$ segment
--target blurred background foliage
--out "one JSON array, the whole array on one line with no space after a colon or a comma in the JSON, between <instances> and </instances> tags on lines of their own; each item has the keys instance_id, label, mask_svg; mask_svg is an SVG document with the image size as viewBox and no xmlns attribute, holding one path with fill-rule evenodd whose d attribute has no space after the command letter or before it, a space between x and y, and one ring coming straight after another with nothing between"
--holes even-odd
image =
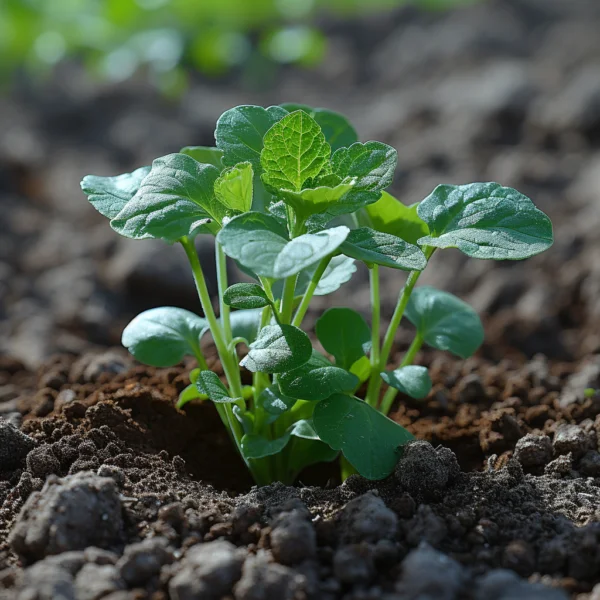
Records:
<instances>
[{"instance_id":1,"label":"blurred background foliage","mask_svg":"<svg viewBox=\"0 0 600 600\"><path fill-rule=\"evenodd\" d=\"M51 71L53 66L64 60L73 59L83 62L90 73L103 80L122 81L141 71L164 92L176 95L186 89L189 70L193 70L210 77L222 77L233 69L242 69L250 82L259 72L263 75L278 65L290 63L307 69L319 64L327 50L327 37L319 23L322 17L356 18L363 14L391 10L403 4L413 4L425 9L440 10L475 0L1 0L0 5L0 83L6 85L16 72L43 76Z\"/></svg>"}]
</instances>

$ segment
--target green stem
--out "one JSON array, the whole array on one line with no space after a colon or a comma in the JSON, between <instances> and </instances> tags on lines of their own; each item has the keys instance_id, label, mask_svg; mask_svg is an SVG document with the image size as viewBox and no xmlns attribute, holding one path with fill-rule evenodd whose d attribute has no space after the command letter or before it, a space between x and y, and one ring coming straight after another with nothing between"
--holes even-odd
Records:
<instances>
[{"instance_id":1,"label":"green stem","mask_svg":"<svg viewBox=\"0 0 600 600\"><path fill-rule=\"evenodd\" d=\"M198 363L198 367L202 370L208 370L208 366L202 352L200 347L198 343L193 349L194 349L194 355Z\"/></svg>"},{"instance_id":2,"label":"green stem","mask_svg":"<svg viewBox=\"0 0 600 600\"><path fill-rule=\"evenodd\" d=\"M379 270L378 265L373 265L369 271L370 289L372 318L371 321L372 337L370 357L371 367L371 375L367 391L366 398L367 403L373 406L377 406L379 389L377 384L380 380L379 374L381 370L380 359L380 287Z\"/></svg>"},{"instance_id":3,"label":"green stem","mask_svg":"<svg viewBox=\"0 0 600 600\"><path fill-rule=\"evenodd\" d=\"M293 319L292 324L299 328L307 311L315 291L326 269L330 262L332 257L328 256L320 261L316 269Z\"/></svg>"},{"instance_id":4,"label":"green stem","mask_svg":"<svg viewBox=\"0 0 600 600\"><path fill-rule=\"evenodd\" d=\"M224 301L224 294L228 286L227 267L226 257L221 245L215 240L215 254L218 289L220 308L220 316L226 343L230 342L232 337L230 317L230 308Z\"/></svg>"},{"instance_id":5,"label":"green stem","mask_svg":"<svg viewBox=\"0 0 600 600\"><path fill-rule=\"evenodd\" d=\"M293 308L297 275L286 277L284 285L283 295L281 300L280 313L281 322L288 325L291 321Z\"/></svg>"}]
</instances>

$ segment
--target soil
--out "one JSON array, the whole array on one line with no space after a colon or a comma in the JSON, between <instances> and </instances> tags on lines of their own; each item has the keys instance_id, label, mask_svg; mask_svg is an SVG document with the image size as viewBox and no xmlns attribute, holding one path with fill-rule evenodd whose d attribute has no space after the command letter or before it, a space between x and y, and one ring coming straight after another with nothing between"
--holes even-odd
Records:
<instances>
[{"instance_id":1,"label":"soil","mask_svg":"<svg viewBox=\"0 0 600 600\"><path fill-rule=\"evenodd\" d=\"M0 598L85 600L196 599L493 600L600 599L600 395L587 397L583 390L600 387L600 202L600 7L591 0L495 0L443 14L429 15L409 8L344 25L326 20L332 52L316 73L282 69L273 89L242 89L237 74L219 84L197 80L178 104L161 98L140 80L114 86L93 83L77 66L67 65L39 88L25 81L0 101L0 194L4 222L0 238ZM377 484L353 476L340 486L334 470L304 472L295 487L253 488L211 405L174 406L194 362L159 370L137 364L117 345L123 325L140 310L168 303L197 311L193 287L181 254L162 245L119 240L77 192L81 175L123 172L190 143L210 144L215 119L225 108L242 103L268 104L292 99L342 110L355 121L362 138L384 140L399 149L400 169L393 191L408 203L421 199L437 184L496 179L529 195L554 221L556 242L552 250L527 262L507 263L468 260L452 251L436 254L422 280L461 295L483 314L487 340L476 357L463 361L425 349L416 360L430 368L434 389L423 402L400 396L390 415L420 439L406 449L393 476ZM335 303L365 310L369 297L362 271L335 295L317 299L316 310ZM383 283L383 313L389 316L403 277L389 271ZM411 331L401 329L397 350L407 348ZM210 257L210 242L199 240L200 255Z\"/></svg>"}]
</instances>

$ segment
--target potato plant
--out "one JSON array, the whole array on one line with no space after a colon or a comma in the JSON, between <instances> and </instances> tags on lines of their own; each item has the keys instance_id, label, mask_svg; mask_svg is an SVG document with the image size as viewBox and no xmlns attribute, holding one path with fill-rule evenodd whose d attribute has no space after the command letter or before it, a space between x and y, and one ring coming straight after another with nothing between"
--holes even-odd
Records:
<instances>
[{"instance_id":1,"label":"potato plant","mask_svg":"<svg viewBox=\"0 0 600 600\"><path fill-rule=\"evenodd\" d=\"M423 343L466 359L483 341L483 326L474 310L454 295L429 287L414 287L435 251L456 247L470 257L497 260L522 260L546 250L553 243L552 223L524 194L496 183L438 186L422 201L407 207L384 191L392 184L398 152L380 141L359 142L354 128L343 116L328 110L290 104L269 107L241 106L226 111L216 123L216 147L187 147L130 173L112 177L86 176L81 184L85 194L118 234L134 239L157 238L181 245L189 261L204 317L173 307L154 308L136 316L123 332L122 342L139 361L157 367L173 366L188 354L199 362L179 400L179 407L190 401L212 401L240 454L258 485L278 480L289 484L309 465L342 457L343 475L356 472L370 479L383 479L394 469L403 445L412 439L411 433L387 417L398 392L419 399L426 397L432 385L426 367L411 364ZM329 308L318 318L314 332L324 352L315 347L302 326L313 297L332 293L350 280L360 261L370 270L371 323L355 310L342 307ZM383 267L409 273L384 336L380 337L380 271ZM197 235L214 235L218 291L218 314L213 306L194 241ZM416 327L415 338L399 365L388 365L396 333L403 316ZM203 335L211 335L223 370L210 371L200 343ZM228 285L227 258L236 262L250 282Z\"/></svg>"}]
</instances>

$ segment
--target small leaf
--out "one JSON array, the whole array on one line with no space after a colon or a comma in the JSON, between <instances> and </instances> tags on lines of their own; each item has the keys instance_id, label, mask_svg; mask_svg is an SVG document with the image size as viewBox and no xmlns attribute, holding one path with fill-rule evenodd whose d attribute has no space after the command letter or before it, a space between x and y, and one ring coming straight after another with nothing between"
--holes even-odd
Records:
<instances>
[{"instance_id":1,"label":"small leaf","mask_svg":"<svg viewBox=\"0 0 600 600\"><path fill-rule=\"evenodd\" d=\"M282 373L278 379L279 386L284 394L290 397L306 400L316 401L324 399L335 393L353 392L359 382L356 376L338 367L333 366L325 357L313 350L312 358L299 368Z\"/></svg>"},{"instance_id":2,"label":"small leaf","mask_svg":"<svg viewBox=\"0 0 600 600\"><path fill-rule=\"evenodd\" d=\"M186 146L180 150L180 154L185 154L193 158L200 163L213 165L221 171L225 168L222 161L223 153L220 149L214 147L200 146Z\"/></svg>"},{"instance_id":3,"label":"small leaf","mask_svg":"<svg viewBox=\"0 0 600 600\"><path fill-rule=\"evenodd\" d=\"M346 255L369 264L375 264L403 270L423 270L427 264L427 260L421 249L393 235L382 233L365 227L351 231L346 240L340 249Z\"/></svg>"},{"instance_id":4,"label":"small leaf","mask_svg":"<svg viewBox=\"0 0 600 600\"><path fill-rule=\"evenodd\" d=\"M285 190L287 189L280 190L277 194L284 202L293 208L297 216L301 221L305 221L309 217L316 214L324 213L340 204L340 200L355 187L352 182L338 184L334 187L329 187L321 186L313 188L307 188L299 191Z\"/></svg>"},{"instance_id":5,"label":"small leaf","mask_svg":"<svg viewBox=\"0 0 600 600\"><path fill-rule=\"evenodd\" d=\"M223 301L228 305L234 308L241 309L255 309L270 305L271 303L266 293L262 287L256 284L248 283L239 283L231 286L226 290L223 296Z\"/></svg>"},{"instance_id":6,"label":"small leaf","mask_svg":"<svg viewBox=\"0 0 600 600\"><path fill-rule=\"evenodd\" d=\"M400 456L400 448L414 438L408 431L367 404L356 398L338 394L318 403L315 408L313 418L314 426L320 438L335 450L341 450L346 458L362 476L372 480L378 480L387 477L394 469Z\"/></svg>"},{"instance_id":7,"label":"small leaf","mask_svg":"<svg viewBox=\"0 0 600 600\"><path fill-rule=\"evenodd\" d=\"M175 365L186 355L195 355L200 352L199 347L199 339L208 328L207 321L195 314L183 309L172 307L162 307L144 311L133 319L124 330L122 336L122 343L136 359L143 363L156 367L167 367Z\"/></svg>"},{"instance_id":8,"label":"small leaf","mask_svg":"<svg viewBox=\"0 0 600 600\"><path fill-rule=\"evenodd\" d=\"M418 334L431 346L440 350L448 351L462 358L466 358L474 354L484 340L484 331L479 317L475 311L466 303L450 293L426 286L415 288L412 293L405 312L406 317L416 326Z\"/></svg>"},{"instance_id":9,"label":"small leaf","mask_svg":"<svg viewBox=\"0 0 600 600\"><path fill-rule=\"evenodd\" d=\"M426 397L431 390L432 384L427 368L415 365L407 365L388 372L381 373L382 379L390 386L415 399L421 399Z\"/></svg>"},{"instance_id":10,"label":"small leaf","mask_svg":"<svg viewBox=\"0 0 600 600\"><path fill-rule=\"evenodd\" d=\"M358 142L347 148L339 148L331 157L332 171L342 179L351 178L355 180L354 189L362 191L375 191L380 192L391 185L398 160L397 151L393 148L381 142L371 141L364 143Z\"/></svg>"},{"instance_id":11,"label":"small leaf","mask_svg":"<svg viewBox=\"0 0 600 600\"><path fill-rule=\"evenodd\" d=\"M352 309L346 308L329 308L316 322L316 334L324 349L335 357L336 365L349 371L353 364L368 352L371 342L371 334L370 329L362 316Z\"/></svg>"},{"instance_id":12,"label":"small leaf","mask_svg":"<svg viewBox=\"0 0 600 600\"><path fill-rule=\"evenodd\" d=\"M243 105L231 109L222 114L217 122L215 136L217 147L224 153L223 162L226 166L233 166L241 162L250 162L256 174L261 172L260 155L263 148L263 137L272 126L288 114L286 110L277 106L272 106L266 109L259 106Z\"/></svg>"},{"instance_id":13,"label":"small leaf","mask_svg":"<svg viewBox=\"0 0 600 600\"><path fill-rule=\"evenodd\" d=\"M214 184L214 190L216 197L227 209L244 213L250 211L252 206L253 190L253 171L251 163L245 162L224 170Z\"/></svg>"},{"instance_id":14,"label":"small leaf","mask_svg":"<svg viewBox=\"0 0 600 600\"><path fill-rule=\"evenodd\" d=\"M470 257L499 260L519 260L539 254L550 247L553 242L552 224L547 216L535 207L531 200L516 190L493 183L476 183L460 186L440 185L418 205L418 215L429 225L430 235L419 239L418 244L443 248L456 247Z\"/></svg>"},{"instance_id":15,"label":"small leaf","mask_svg":"<svg viewBox=\"0 0 600 600\"><path fill-rule=\"evenodd\" d=\"M290 103L285 103L280 106L291 112L302 110L315 120L321 128L326 139L332 148L332 150L348 146L358 141L358 136L356 131L346 117L336 112L327 109L319 108L313 108L307 105Z\"/></svg>"},{"instance_id":16,"label":"small leaf","mask_svg":"<svg viewBox=\"0 0 600 600\"><path fill-rule=\"evenodd\" d=\"M132 172L112 177L106 177L89 175L83 178L81 185L82 190L88 197L89 201L96 210L109 219L113 219L124 207L131 198L136 194L142 181L148 174L151 168L147 165Z\"/></svg>"},{"instance_id":17,"label":"small leaf","mask_svg":"<svg viewBox=\"0 0 600 600\"><path fill-rule=\"evenodd\" d=\"M196 385L196 382L201 371L199 368L195 368L190 372L189 377L191 383L180 393L176 406L179 410L186 404L191 401L196 400L204 401L208 399L206 395L199 392Z\"/></svg>"},{"instance_id":18,"label":"small leaf","mask_svg":"<svg viewBox=\"0 0 600 600\"><path fill-rule=\"evenodd\" d=\"M312 345L307 335L299 328L289 325L273 325L265 327L261 330L257 339L251 344L249 354L239 363L251 372L280 373L299 367L310 359L312 351Z\"/></svg>"},{"instance_id":19,"label":"small leaf","mask_svg":"<svg viewBox=\"0 0 600 600\"><path fill-rule=\"evenodd\" d=\"M291 435L298 438L315 441L321 441L315 429L313 424L312 419L302 419L295 422L288 430Z\"/></svg>"},{"instance_id":20,"label":"small leaf","mask_svg":"<svg viewBox=\"0 0 600 600\"><path fill-rule=\"evenodd\" d=\"M243 398L232 398L229 393L229 392L218 376L213 371L205 370L199 373L196 385L199 392L206 395L210 400L216 403L232 403L242 399Z\"/></svg>"},{"instance_id":21,"label":"small leaf","mask_svg":"<svg viewBox=\"0 0 600 600\"><path fill-rule=\"evenodd\" d=\"M293 407L297 400L295 398L291 398L283 394L282 393L277 385L272 385L260 394L259 401L265 411L271 415L279 416Z\"/></svg>"},{"instance_id":22,"label":"small leaf","mask_svg":"<svg viewBox=\"0 0 600 600\"><path fill-rule=\"evenodd\" d=\"M299 110L288 115L275 124L264 136L264 145L261 155L261 164L264 172L263 179L267 186L276 189L286 189L300 191L307 180L318 176L328 170L331 149L316 121L303 111Z\"/></svg>"},{"instance_id":23,"label":"small leaf","mask_svg":"<svg viewBox=\"0 0 600 600\"><path fill-rule=\"evenodd\" d=\"M287 431L282 437L271 440L254 433L245 434L242 438L241 443L241 449L246 459L258 459L277 454L282 451L289 442L291 434Z\"/></svg>"},{"instance_id":24,"label":"small leaf","mask_svg":"<svg viewBox=\"0 0 600 600\"><path fill-rule=\"evenodd\" d=\"M245 309L241 310L237 310L230 315L230 320L233 338L239 337L245 339L250 344L256 339L259 330L262 317L262 309Z\"/></svg>"}]
</instances>

